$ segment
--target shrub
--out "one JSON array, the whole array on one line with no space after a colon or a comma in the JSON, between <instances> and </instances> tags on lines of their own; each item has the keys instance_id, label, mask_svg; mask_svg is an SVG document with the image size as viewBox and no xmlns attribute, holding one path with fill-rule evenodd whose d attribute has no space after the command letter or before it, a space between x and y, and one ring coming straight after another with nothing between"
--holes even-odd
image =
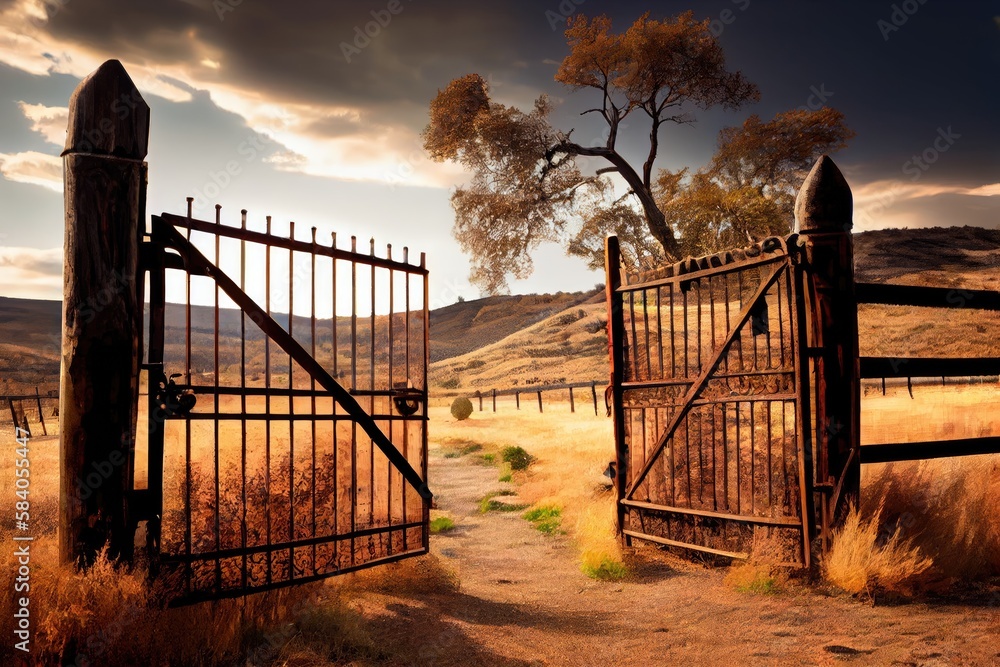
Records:
<instances>
[{"instance_id":1,"label":"shrub","mask_svg":"<svg viewBox=\"0 0 1000 667\"><path fill-rule=\"evenodd\" d=\"M520 446L507 446L500 451L501 460L510 465L511 470L518 471L525 470L536 460Z\"/></svg>"},{"instance_id":2,"label":"shrub","mask_svg":"<svg viewBox=\"0 0 1000 667\"><path fill-rule=\"evenodd\" d=\"M745 563L740 565L733 566L725 577L724 583L731 586L738 592L745 593L767 595L779 593L782 589L783 584L786 577L775 568L767 564L757 563Z\"/></svg>"},{"instance_id":3,"label":"shrub","mask_svg":"<svg viewBox=\"0 0 1000 667\"><path fill-rule=\"evenodd\" d=\"M489 493L479 500L479 511L484 514L490 511L511 512L523 510L529 506L525 504L513 503L509 503L496 500L497 497L510 496L516 495L513 491L507 490L502 490Z\"/></svg>"},{"instance_id":4,"label":"shrub","mask_svg":"<svg viewBox=\"0 0 1000 667\"><path fill-rule=\"evenodd\" d=\"M445 389L456 389L459 385L459 380L457 377L453 377L446 380L440 383L440 386Z\"/></svg>"},{"instance_id":5,"label":"shrub","mask_svg":"<svg viewBox=\"0 0 1000 667\"><path fill-rule=\"evenodd\" d=\"M437 534L447 532L455 528L455 524L453 520L447 517L437 517L430 522L429 526L431 534Z\"/></svg>"},{"instance_id":6,"label":"shrub","mask_svg":"<svg viewBox=\"0 0 1000 667\"><path fill-rule=\"evenodd\" d=\"M473 359L468 362L467 367L466 365L467 370L482 368L486 365L486 361L479 359Z\"/></svg>"},{"instance_id":7,"label":"shrub","mask_svg":"<svg viewBox=\"0 0 1000 667\"><path fill-rule=\"evenodd\" d=\"M473 413L473 407L472 403L468 398L462 397L458 397L453 402L451 406L451 414L459 421L467 419Z\"/></svg>"},{"instance_id":8,"label":"shrub","mask_svg":"<svg viewBox=\"0 0 1000 667\"><path fill-rule=\"evenodd\" d=\"M584 554L584 558L581 564L581 569L584 574L591 578L606 581L618 581L627 577L628 571L624 564L606 555L598 556L594 554Z\"/></svg>"},{"instance_id":9,"label":"shrub","mask_svg":"<svg viewBox=\"0 0 1000 667\"><path fill-rule=\"evenodd\" d=\"M534 527L541 532L547 534L553 534L559 532L562 511L560 507L555 505L542 505L529 510L522 515L524 519L534 524Z\"/></svg>"}]
</instances>

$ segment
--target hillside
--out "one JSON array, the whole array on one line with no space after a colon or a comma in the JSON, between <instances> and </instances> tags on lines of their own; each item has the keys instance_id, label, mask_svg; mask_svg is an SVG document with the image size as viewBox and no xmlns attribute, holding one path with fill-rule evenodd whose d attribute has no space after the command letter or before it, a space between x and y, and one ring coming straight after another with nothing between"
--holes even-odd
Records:
<instances>
[{"instance_id":1,"label":"hillside","mask_svg":"<svg viewBox=\"0 0 1000 667\"><path fill-rule=\"evenodd\" d=\"M568 294L496 296L453 304L431 312L431 385L433 389L509 387L519 385L602 379L607 375L604 296L600 290ZM882 230L855 235L857 276L860 281L929 284L982 289L1000 289L1000 231L969 227L914 230ZM1000 330L999 314L952 310L945 319L922 309L863 307L860 314L862 354L932 355L997 355L996 331ZM0 297L0 395L38 386L44 392L58 388L60 305L57 301L38 301ZM240 319L236 311L221 311L220 330L226 352L223 364L231 364ZM207 344L211 340L213 315L209 308L192 308L195 346ZM318 325L317 347L330 347L330 323ZM178 307L168 307L168 327L182 327L183 311ZM347 320L339 319L338 337L343 351ZM299 333L308 329L308 319L296 317L293 325ZM359 320L359 335L368 326L364 319ZM254 331L247 337L259 342L260 334Z\"/></svg>"}]
</instances>

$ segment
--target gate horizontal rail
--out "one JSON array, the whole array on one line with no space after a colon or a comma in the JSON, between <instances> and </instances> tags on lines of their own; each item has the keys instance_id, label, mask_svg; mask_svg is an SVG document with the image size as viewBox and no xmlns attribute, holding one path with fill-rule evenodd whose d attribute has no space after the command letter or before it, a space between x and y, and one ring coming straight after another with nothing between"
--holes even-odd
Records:
<instances>
[{"instance_id":1,"label":"gate horizontal rail","mask_svg":"<svg viewBox=\"0 0 1000 667\"><path fill-rule=\"evenodd\" d=\"M1000 310L1000 292L988 290L973 290L949 287L913 286L884 283L856 283L857 303L960 309Z\"/></svg>"},{"instance_id":2,"label":"gate horizontal rail","mask_svg":"<svg viewBox=\"0 0 1000 667\"><path fill-rule=\"evenodd\" d=\"M1000 436L902 443L863 445L860 449L861 464L867 464L921 460L991 454L1000 454Z\"/></svg>"}]
</instances>

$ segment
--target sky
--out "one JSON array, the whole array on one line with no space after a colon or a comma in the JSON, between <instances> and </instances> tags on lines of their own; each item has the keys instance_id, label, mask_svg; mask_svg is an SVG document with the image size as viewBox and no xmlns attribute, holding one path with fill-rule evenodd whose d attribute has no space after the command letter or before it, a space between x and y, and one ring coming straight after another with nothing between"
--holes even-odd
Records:
<instances>
[{"instance_id":1,"label":"sky","mask_svg":"<svg viewBox=\"0 0 1000 667\"><path fill-rule=\"evenodd\" d=\"M432 308L480 296L467 280L469 265L454 237L450 195L468 178L457 165L428 161L420 144L431 98L452 79L474 71L487 78L495 101L526 108L543 92L556 103L552 122L581 142L602 143L602 127L581 112L596 103L592 91L571 91L552 79L566 53L565 18L576 13L609 15L619 31L647 11L660 20L692 8L697 18L709 19L730 64L761 88L760 102L736 111L696 110L696 124L663 126L657 167L698 169L711 159L719 130L757 113L763 120L795 107L829 105L841 110L857 136L835 158L855 193L855 231L883 228L967 225L1000 228L1000 3L971 0L842 1L710 0L695 3L569 0L487 2L418 0L375 0L328 2L241 0L0 0L0 296L60 299L63 236L62 159L69 96L82 79L107 59L120 59L151 109L148 214L185 212L185 196L195 197L195 216L211 220L217 202L227 223L238 224L240 208L247 208L252 222L271 214L279 231L292 219L300 231L316 225L320 238L356 236L427 254ZM549 244L536 251L533 276L510 283L513 294L589 290L605 277ZM636 117L622 129L621 150L640 162L649 130Z\"/></svg>"}]
</instances>

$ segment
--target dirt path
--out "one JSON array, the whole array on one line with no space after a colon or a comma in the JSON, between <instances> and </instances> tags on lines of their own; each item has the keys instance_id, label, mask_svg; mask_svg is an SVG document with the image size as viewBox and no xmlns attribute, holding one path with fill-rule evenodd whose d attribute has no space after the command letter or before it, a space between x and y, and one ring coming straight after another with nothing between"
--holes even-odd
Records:
<instances>
[{"instance_id":1,"label":"dirt path","mask_svg":"<svg viewBox=\"0 0 1000 667\"><path fill-rule=\"evenodd\" d=\"M472 456L446 459L432 451L431 468L438 507L451 513L458 527L452 532L431 537L431 550L460 576L461 589L456 593L374 598L364 605L377 637L395 646L410 646L400 664L429 665L756 665L1000 665L1000 610L987 599L966 603L872 606L841 597L832 597L796 585L776 595L741 594L723 584L724 570L710 570L658 558L650 548L650 562L623 584L589 580L577 567L573 545L567 536L547 536L535 530L515 512L480 514L477 499L497 488L496 469L475 464Z\"/></svg>"}]
</instances>

